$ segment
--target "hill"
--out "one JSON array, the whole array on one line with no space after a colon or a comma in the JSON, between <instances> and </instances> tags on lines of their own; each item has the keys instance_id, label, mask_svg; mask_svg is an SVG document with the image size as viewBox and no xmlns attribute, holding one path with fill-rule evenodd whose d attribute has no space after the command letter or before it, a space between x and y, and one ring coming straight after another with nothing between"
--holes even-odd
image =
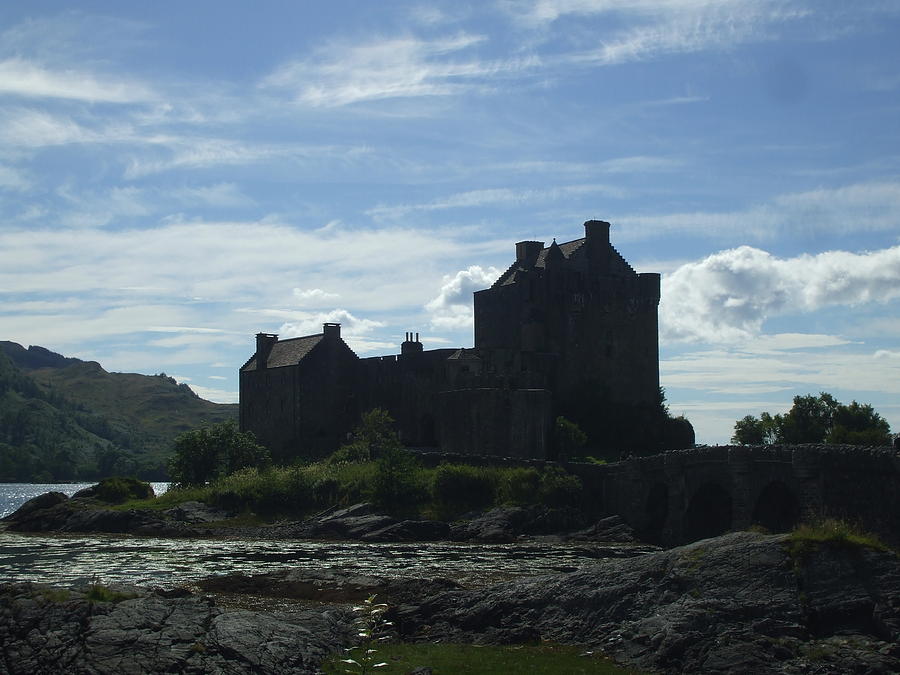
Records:
<instances>
[{"instance_id":1,"label":"hill","mask_svg":"<svg viewBox=\"0 0 900 675\"><path fill-rule=\"evenodd\" d=\"M147 479L166 479L165 465L174 439L178 434L206 423L215 423L237 418L237 406L213 403L200 398L188 387L163 374L151 376L132 373L109 373L97 363L68 358L38 346L26 348L14 342L0 342L0 481L31 481L91 479L114 474L132 474Z\"/></svg>"}]
</instances>

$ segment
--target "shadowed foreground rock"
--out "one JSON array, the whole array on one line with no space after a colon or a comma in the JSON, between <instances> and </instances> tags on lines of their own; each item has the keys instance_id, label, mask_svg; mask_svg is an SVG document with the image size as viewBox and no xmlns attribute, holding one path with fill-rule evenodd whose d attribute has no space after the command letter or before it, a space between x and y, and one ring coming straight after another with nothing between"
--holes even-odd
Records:
<instances>
[{"instance_id":1,"label":"shadowed foreground rock","mask_svg":"<svg viewBox=\"0 0 900 675\"><path fill-rule=\"evenodd\" d=\"M900 561L896 555L859 548L824 547L803 557L791 558L785 547L786 535L770 536L741 532L631 559L610 561L572 573L519 580L484 589L441 593L418 604L400 607L395 613L399 629L406 638L484 643L513 643L538 638L599 648L616 658L649 671L723 673L900 673Z\"/></svg>"},{"instance_id":2,"label":"shadowed foreground rock","mask_svg":"<svg viewBox=\"0 0 900 675\"><path fill-rule=\"evenodd\" d=\"M0 597L0 672L9 674L56 673L91 673L117 675L125 673L279 673L297 674L316 673L326 654L352 642L351 617L344 609L285 612L224 611L208 600L193 596L169 598L153 593L117 602L90 602L83 593L27 584L1 584Z\"/></svg>"}]
</instances>

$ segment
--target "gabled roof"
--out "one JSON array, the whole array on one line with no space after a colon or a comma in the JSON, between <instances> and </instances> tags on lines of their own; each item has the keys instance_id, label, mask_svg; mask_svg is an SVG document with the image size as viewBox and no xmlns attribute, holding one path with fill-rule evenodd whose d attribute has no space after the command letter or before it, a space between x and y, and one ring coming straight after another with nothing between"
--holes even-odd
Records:
<instances>
[{"instance_id":1,"label":"gabled roof","mask_svg":"<svg viewBox=\"0 0 900 675\"><path fill-rule=\"evenodd\" d=\"M303 337L280 340L274 344L267 360L267 368L274 368L295 365L308 355L313 348L323 339L324 334L317 334ZM241 371L252 371L257 370L255 354L243 367Z\"/></svg>"}]
</instances>

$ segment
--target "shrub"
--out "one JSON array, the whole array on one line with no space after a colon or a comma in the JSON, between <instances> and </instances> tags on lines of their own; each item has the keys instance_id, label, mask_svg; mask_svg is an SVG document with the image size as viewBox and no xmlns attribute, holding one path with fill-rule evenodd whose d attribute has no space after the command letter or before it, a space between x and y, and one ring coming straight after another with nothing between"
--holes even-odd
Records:
<instances>
[{"instance_id":1,"label":"shrub","mask_svg":"<svg viewBox=\"0 0 900 675\"><path fill-rule=\"evenodd\" d=\"M376 464L373 487L373 497L375 502L392 514L399 515L416 511L418 506L423 502L427 492L421 479L421 471L419 463L410 452L398 447L390 447L383 450Z\"/></svg>"},{"instance_id":2,"label":"shrub","mask_svg":"<svg viewBox=\"0 0 900 675\"><path fill-rule=\"evenodd\" d=\"M516 468L505 469L501 474L499 489L500 501L504 503L523 506L538 503L540 495L541 474L536 468Z\"/></svg>"},{"instance_id":3,"label":"shrub","mask_svg":"<svg viewBox=\"0 0 900 675\"><path fill-rule=\"evenodd\" d=\"M581 480L576 476L567 473L559 467L549 467L541 474L539 490L540 502L550 507L576 507L580 505L583 494L583 486Z\"/></svg>"},{"instance_id":4,"label":"shrub","mask_svg":"<svg viewBox=\"0 0 900 675\"><path fill-rule=\"evenodd\" d=\"M153 489L150 484L131 477L112 477L101 480L93 489L93 494L98 500L113 504L118 504L128 500L137 499L151 499L154 495Z\"/></svg>"},{"instance_id":5,"label":"shrub","mask_svg":"<svg viewBox=\"0 0 900 675\"><path fill-rule=\"evenodd\" d=\"M438 516L442 518L452 518L468 511L488 507L494 503L497 490L497 480L496 471L468 465L452 464L440 464L434 472L431 483L431 493L434 506Z\"/></svg>"}]
</instances>

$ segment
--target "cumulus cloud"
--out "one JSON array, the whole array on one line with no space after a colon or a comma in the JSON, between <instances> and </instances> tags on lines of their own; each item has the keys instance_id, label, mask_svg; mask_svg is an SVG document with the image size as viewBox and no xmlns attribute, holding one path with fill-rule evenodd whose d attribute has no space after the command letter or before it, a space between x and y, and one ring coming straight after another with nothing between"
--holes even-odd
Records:
<instances>
[{"instance_id":1,"label":"cumulus cloud","mask_svg":"<svg viewBox=\"0 0 900 675\"><path fill-rule=\"evenodd\" d=\"M664 279L660 313L663 336L668 339L733 342L758 334L767 318L783 314L811 312L829 305L856 305L874 302L887 302L900 296L900 246L861 254L839 251L781 259L757 248L743 246L714 254L698 262L683 265Z\"/></svg>"},{"instance_id":2,"label":"cumulus cloud","mask_svg":"<svg viewBox=\"0 0 900 675\"><path fill-rule=\"evenodd\" d=\"M345 309L335 309L328 312L310 313L301 315L296 321L283 323L278 332L281 338L297 337L321 333L323 323L340 323L342 327L342 335L351 337L370 333L375 329L386 325L382 322L357 317Z\"/></svg>"},{"instance_id":3,"label":"cumulus cloud","mask_svg":"<svg viewBox=\"0 0 900 675\"><path fill-rule=\"evenodd\" d=\"M454 329L465 328L473 325L473 292L489 287L499 276L502 271L494 267L483 268L476 265L444 277L440 293L425 305L426 310L431 313L431 326L436 329Z\"/></svg>"}]
</instances>

